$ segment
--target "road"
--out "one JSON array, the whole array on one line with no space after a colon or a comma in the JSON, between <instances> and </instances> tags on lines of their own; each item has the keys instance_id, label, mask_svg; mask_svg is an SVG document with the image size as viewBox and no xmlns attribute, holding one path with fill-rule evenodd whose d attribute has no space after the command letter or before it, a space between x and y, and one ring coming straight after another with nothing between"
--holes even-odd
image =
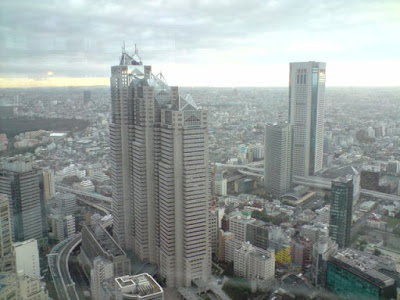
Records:
<instances>
[{"instance_id":1,"label":"road","mask_svg":"<svg viewBox=\"0 0 400 300\"><path fill-rule=\"evenodd\" d=\"M68 263L69 256L72 251L82 240L81 234L79 233L67 243L65 247L62 248L58 256L59 266L60 275L66 291L67 295L67 299L75 300L79 300L79 298L75 288L75 284L72 279L69 272Z\"/></svg>"},{"instance_id":2,"label":"road","mask_svg":"<svg viewBox=\"0 0 400 300\"><path fill-rule=\"evenodd\" d=\"M77 234L59 243L53 248L48 256L48 262L51 274L57 294L59 299L79 299L73 295L74 288L70 286L66 286L66 284L71 284L71 280L69 276L68 269L68 253L72 246L76 244L77 240L81 240L81 234ZM71 298L70 294L72 294L72 298Z\"/></svg>"}]
</instances>

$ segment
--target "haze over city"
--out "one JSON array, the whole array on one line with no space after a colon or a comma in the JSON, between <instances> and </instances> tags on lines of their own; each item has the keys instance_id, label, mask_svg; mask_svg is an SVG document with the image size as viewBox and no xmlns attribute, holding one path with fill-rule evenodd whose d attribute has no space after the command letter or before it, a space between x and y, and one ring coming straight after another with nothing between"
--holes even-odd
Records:
<instances>
[{"instance_id":1,"label":"haze over city","mask_svg":"<svg viewBox=\"0 0 400 300\"><path fill-rule=\"evenodd\" d=\"M0 299L71 300L305 300L400 300L400 80L399 1L261 1L192 1L164 0L144 1L46 0L33 2L4 0L0 7Z\"/></svg>"}]
</instances>

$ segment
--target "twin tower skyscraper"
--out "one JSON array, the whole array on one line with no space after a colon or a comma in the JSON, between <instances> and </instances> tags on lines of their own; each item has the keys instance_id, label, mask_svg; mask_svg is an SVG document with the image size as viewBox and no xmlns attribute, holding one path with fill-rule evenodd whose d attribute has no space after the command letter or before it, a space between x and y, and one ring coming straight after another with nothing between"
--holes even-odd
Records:
<instances>
[{"instance_id":1,"label":"twin tower skyscraper","mask_svg":"<svg viewBox=\"0 0 400 300\"><path fill-rule=\"evenodd\" d=\"M114 237L124 250L132 250L140 259L157 265L160 273L168 287L190 286L193 280L207 281L211 274L211 246L209 222L209 211L211 195L209 181L207 119L207 112L198 107L190 95L184 97L178 94L178 87L168 85L161 73L156 75L151 72L151 66L144 66L136 49L134 55L128 55L123 48L119 65L111 67L111 92L112 118L110 126L110 148L113 196L112 210L114 219L113 232Z\"/></svg>"},{"instance_id":2,"label":"twin tower skyscraper","mask_svg":"<svg viewBox=\"0 0 400 300\"><path fill-rule=\"evenodd\" d=\"M307 176L314 175L322 169L323 163L324 116L325 90L325 63L309 61L309 62L290 63L289 102L289 123L267 124L265 128L265 174L264 178L267 191L275 196L281 196L291 187L293 176Z\"/></svg>"}]
</instances>

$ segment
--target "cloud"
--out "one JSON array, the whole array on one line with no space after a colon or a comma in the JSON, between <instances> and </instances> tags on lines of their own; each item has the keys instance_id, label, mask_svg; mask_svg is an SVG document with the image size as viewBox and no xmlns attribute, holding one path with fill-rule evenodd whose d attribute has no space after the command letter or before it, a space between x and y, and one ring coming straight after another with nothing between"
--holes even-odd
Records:
<instances>
[{"instance_id":1,"label":"cloud","mask_svg":"<svg viewBox=\"0 0 400 300\"><path fill-rule=\"evenodd\" d=\"M118 62L122 41L126 40L128 48L132 50L134 42L139 45L140 53L145 63L165 65L181 64L190 65L223 65L239 63L253 65L286 64L290 61L308 60L339 61L397 59L400 47L400 41L394 38L400 29L399 6L396 1L377 2L372 0L347 1L343 0L314 2L293 0L215 1L174 0L98 1L93 0L83 1L38 1L4 0L0 2L0 76L4 78L19 77L39 78L50 69L59 76L84 77L109 77L110 66Z\"/></svg>"}]
</instances>

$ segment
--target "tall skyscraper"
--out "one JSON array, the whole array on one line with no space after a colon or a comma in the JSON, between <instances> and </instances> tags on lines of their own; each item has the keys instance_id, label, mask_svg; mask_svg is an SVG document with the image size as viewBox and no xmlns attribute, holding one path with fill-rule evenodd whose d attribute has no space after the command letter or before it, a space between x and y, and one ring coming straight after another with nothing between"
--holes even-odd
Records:
<instances>
[{"instance_id":1,"label":"tall skyscraper","mask_svg":"<svg viewBox=\"0 0 400 300\"><path fill-rule=\"evenodd\" d=\"M160 271L168 286L189 286L192 280L199 279L207 280L211 272L211 250L209 222L209 203L210 199L208 157L207 112L199 108L190 95L183 97L178 94L178 87L169 87L161 73L155 76L151 71L151 66L143 66L137 51L131 56L123 50L119 65L112 67L111 84L112 120L110 127L110 138L112 169L114 236L123 248L133 250L140 259L158 264Z\"/></svg>"},{"instance_id":2,"label":"tall skyscraper","mask_svg":"<svg viewBox=\"0 0 400 300\"><path fill-rule=\"evenodd\" d=\"M265 143L264 164L265 168L264 177L267 191L275 196L282 196L291 186L291 164L292 142L292 125L287 123L282 122L277 124L265 124Z\"/></svg>"},{"instance_id":3,"label":"tall skyscraper","mask_svg":"<svg viewBox=\"0 0 400 300\"><path fill-rule=\"evenodd\" d=\"M323 157L324 113L325 79L325 63L317 62L301 62L297 63L290 63L289 103L289 119L291 124L293 124L293 136L292 169L293 175L302 176L314 175L317 172L322 169Z\"/></svg>"},{"instance_id":4,"label":"tall skyscraper","mask_svg":"<svg viewBox=\"0 0 400 300\"><path fill-rule=\"evenodd\" d=\"M11 226L11 222L9 208L9 203L8 196L4 194L0 194L0 221L1 219L0 226L0 272L8 272L13 270L13 260L14 262L12 251Z\"/></svg>"},{"instance_id":5,"label":"tall skyscraper","mask_svg":"<svg viewBox=\"0 0 400 300\"><path fill-rule=\"evenodd\" d=\"M43 196L43 176L41 170L33 168L31 161L20 158L9 159L4 162L3 169L0 170L0 193L8 195L10 207L11 223L13 241L18 242L24 241L32 238L37 240L40 248L47 247L48 238L46 214Z\"/></svg>"},{"instance_id":6,"label":"tall skyscraper","mask_svg":"<svg viewBox=\"0 0 400 300\"><path fill-rule=\"evenodd\" d=\"M330 215L329 236L338 244L339 248L345 248L349 246L350 240L350 236L352 221L353 188L353 181L351 175L346 177L342 177L332 181Z\"/></svg>"}]
</instances>

